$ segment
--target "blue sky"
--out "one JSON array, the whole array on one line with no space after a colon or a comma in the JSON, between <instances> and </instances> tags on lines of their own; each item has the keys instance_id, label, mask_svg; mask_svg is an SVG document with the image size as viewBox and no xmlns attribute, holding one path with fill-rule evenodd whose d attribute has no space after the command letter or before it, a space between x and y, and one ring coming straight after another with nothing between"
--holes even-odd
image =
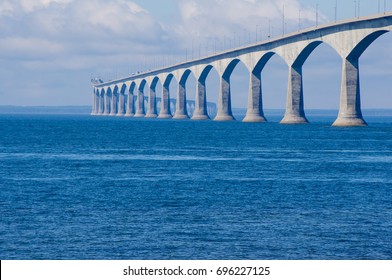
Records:
<instances>
[{"instance_id":1,"label":"blue sky","mask_svg":"<svg viewBox=\"0 0 392 280\"><path fill-rule=\"evenodd\" d=\"M283 32L282 11L285 6L286 32L295 31L299 28L314 26L316 21L316 6L320 23L335 21L335 7L337 2L337 20L373 14L384 11L384 0L340 0L336 1L292 0L78 0L0 0L0 105L91 105L91 78L99 77L105 80L125 76L133 72L183 60L187 57L203 55L232 46L252 42L258 39L265 39L268 34L268 22L271 21L272 36L280 36ZM322 44L311 56L304 66L305 108L338 108L340 90L341 62L335 51ZM392 34L386 34L375 42L365 53L361 59L362 89L362 103L364 108L392 108ZM284 108L287 83L287 67L280 58L274 56L263 73L264 101L266 108ZM245 107L247 103L248 73L244 66L240 64L233 74L233 107ZM217 101L218 75L213 72L207 81L209 101ZM192 76L188 85L189 98L194 99L194 80ZM387 11L392 11L392 0L386 0ZM172 91L176 90L173 82Z\"/></svg>"}]
</instances>

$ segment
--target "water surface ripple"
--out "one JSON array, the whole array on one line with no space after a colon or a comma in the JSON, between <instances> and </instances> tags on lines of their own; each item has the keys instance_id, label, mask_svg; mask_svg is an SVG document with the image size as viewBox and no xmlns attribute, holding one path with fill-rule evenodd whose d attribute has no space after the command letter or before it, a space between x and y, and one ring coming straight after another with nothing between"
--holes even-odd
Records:
<instances>
[{"instance_id":1,"label":"water surface ripple","mask_svg":"<svg viewBox=\"0 0 392 280\"><path fill-rule=\"evenodd\" d=\"M0 259L392 259L392 120L387 118L363 128L333 128L322 118L311 125L285 126L274 123L259 124L142 120L81 116L54 116L2 115L0 121Z\"/></svg>"}]
</instances>

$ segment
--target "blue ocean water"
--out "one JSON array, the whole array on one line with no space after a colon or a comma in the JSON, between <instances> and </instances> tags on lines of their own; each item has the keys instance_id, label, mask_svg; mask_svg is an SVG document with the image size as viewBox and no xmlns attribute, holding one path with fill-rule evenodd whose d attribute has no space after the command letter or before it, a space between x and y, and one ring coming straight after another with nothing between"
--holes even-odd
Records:
<instances>
[{"instance_id":1,"label":"blue ocean water","mask_svg":"<svg viewBox=\"0 0 392 280\"><path fill-rule=\"evenodd\" d=\"M260 124L148 120L70 115L0 115L0 259L392 259L392 117L367 118L371 126L362 128L335 128L330 126L333 118L315 116L311 125L281 126L272 118L272 122Z\"/></svg>"}]
</instances>

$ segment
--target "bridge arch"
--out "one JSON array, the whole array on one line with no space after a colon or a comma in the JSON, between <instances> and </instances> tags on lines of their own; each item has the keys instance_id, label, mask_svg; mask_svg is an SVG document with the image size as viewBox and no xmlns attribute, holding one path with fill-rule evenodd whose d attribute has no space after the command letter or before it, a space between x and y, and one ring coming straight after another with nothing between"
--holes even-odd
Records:
<instances>
[{"instance_id":1,"label":"bridge arch","mask_svg":"<svg viewBox=\"0 0 392 280\"><path fill-rule=\"evenodd\" d=\"M360 57L371 44L381 36L384 34L389 32L389 30L378 30L368 35L357 44L347 57L348 61L353 61L359 59Z\"/></svg>"},{"instance_id":2,"label":"bridge arch","mask_svg":"<svg viewBox=\"0 0 392 280\"><path fill-rule=\"evenodd\" d=\"M133 117L135 114L135 105L134 107L135 99L135 92L136 85L135 81L132 81L129 85L127 92L126 103L126 116L131 117Z\"/></svg>"},{"instance_id":3,"label":"bridge arch","mask_svg":"<svg viewBox=\"0 0 392 280\"><path fill-rule=\"evenodd\" d=\"M139 84L138 88L137 89L137 102L136 111L134 117L138 117L138 118L146 116L145 115L145 107L144 92L147 82L145 79L142 79Z\"/></svg>"},{"instance_id":4,"label":"bridge arch","mask_svg":"<svg viewBox=\"0 0 392 280\"><path fill-rule=\"evenodd\" d=\"M222 75L220 83L220 94L218 102L218 112L216 120L235 120L233 113L233 105L236 101L238 108L243 108L246 104L246 98L248 94L250 86L248 82L250 74L250 69L248 65L240 58L242 57L238 57L231 60L228 64ZM240 104L240 100L244 100L242 104Z\"/></svg>"},{"instance_id":5,"label":"bridge arch","mask_svg":"<svg viewBox=\"0 0 392 280\"><path fill-rule=\"evenodd\" d=\"M302 69L300 66L303 80L303 101L304 111L307 112L311 109L337 110L339 106L340 93L341 87L341 68L342 60L340 54L329 44L325 42L322 42L314 48L308 56L303 64ZM310 117L310 121L312 121L312 116L306 116L306 118Z\"/></svg>"},{"instance_id":6,"label":"bridge arch","mask_svg":"<svg viewBox=\"0 0 392 280\"><path fill-rule=\"evenodd\" d=\"M392 83L392 56L390 52L386 52L388 44L390 43L392 36L392 32L391 32L381 36L370 45L363 54L360 59L360 76L361 104L363 111L364 118L368 117L370 112L369 109L379 108L391 110L392 106L392 97L391 93ZM382 55L383 59L381 60L375 60L374 57Z\"/></svg>"},{"instance_id":7,"label":"bridge arch","mask_svg":"<svg viewBox=\"0 0 392 280\"><path fill-rule=\"evenodd\" d=\"M105 91L103 87L99 92L99 106L98 113L99 115L103 115L104 114L105 94L106 96Z\"/></svg>"},{"instance_id":8,"label":"bridge arch","mask_svg":"<svg viewBox=\"0 0 392 280\"><path fill-rule=\"evenodd\" d=\"M104 111L104 115L108 116L109 114L110 116L111 108L112 93L112 89L109 87L108 87L105 94L105 98L104 102L105 100Z\"/></svg>"},{"instance_id":9,"label":"bridge arch","mask_svg":"<svg viewBox=\"0 0 392 280\"><path fill-rule=\"evenodd\" d=\"M163 119L168 119L172 118L170 102L170 89L171 83L174 77L173 73L169 73L164 76L161 76L162 82L163 80L162 86L161 103L161 107L160 112L158 118Z\"/></svg>"},{"instance_id":10,"label":"bridge arch","mask_svg":"<svg viewBox=\"0 0 392 280\"><path fill-rule=\"evenodd\" d=\"M118 95L119 89L118 85L115 85L112 90L111 108L111 112L110 115L113 116L117 115L118 111L118 102L119 100Z\"/></svg>"},{"instance_id":11,"label":"bridge arch","mask_svg":"<svg viewBox=\"0 0 392 280\"><path fill-rule=\"evenodd\" d=\"M98 115L99 113L99 91L98 89L94 87L93 90L93 100L92 113L90 114L94 115Z\"/></svg>"},{"instance_id":12,"label":"bridge arch","mask_svg":"<svg viewBox=\"0 0 392 280\"><path fill-rule=\"evenodd\" d=\"M248 107L249 116L256 111L257 115L255 119L262 117L261 77L270 58L275 54L283 58L288 66L289 74L286 103L286 112L282 123L303 123L307 122L304 111L303 72L303 66L315 49L323 43L330 45L339 55L342 60L342 76L339 117L334 125L361 125L365 124L361 114L359 72L359 58L374 41L383 34L392 30L392 14L385 14L362 18L349 20L307 29L253 45L246 46L198 59L143 73L139 73L123 79L93 85L105 88L106 96L110 93L108 88L120 82L136 80L139 85L140 79L146 79L147 83L151 84L151 76L158 75L163 84L167 89L167 80L173 72L179 84L182 84L179 74L189 68L196 74L197 85L196 106L197 117L208 118L208 114L203 113L206 101L206 80L211 77L210 72L213 67L218 71L220 80L219 113L216 120L229 120L231 103L230 86L229 79L239 60L243 59L250 70L252 87L249 91ZM260 55L260 61L255 60ZM259 102L253 101L259 98ZM252 99L252 106L249 105ZM167 106L169 111L171 106Z\"/></svg>"},{"instance_id":13,"label":"bridge arch","mask_svg":"<svg viewBox=\"0 0 392 280\"><path fill-rule=\"evenodd\" d=\"M366 49L378 38L382 35L388 32L388 30L379 29L381 30L374 31L365 35L360 34L364 32L358 32L357 37L363 35L363 39L358 42L349 53L347 57L343 57L342 86L338 118L336 120L333 125L336 126L360 126L367 125L362 115L361 102L360 82L359 65L359 59Z\"/></svg>"},{"instance_id":14,"label":"bridge arch","mask_svg":"<svg viewBox=\"0 0 392 280\"><path fill-rule=\"evenodd\" d=\"M155 118L158 116L157 105L157 96L156 91L157 85L159 81L159 77L155 76L156 77L153 77L150 83L148 97L147 112L145 117L148 118Z\"/></svg>"},{"instance_id":15,"label":"bridge arch","mask_svg":"<svg viewBox=\"0 0 392 280\"><path fill-rule=\"evenodd\" d=\"M194 111L192 117L193 120L206 120L210 119L207 109L207 85L206 87L207 78L209 77L212 70L215 69L215 76L219 76L217 71L212 64L208 64L195 70L198 70L194 72L198 74L195 75L196 81L196 89L195 104Z\"/></svg>"},{"instance_id":16,"label":"bridge arch","mask_svg":"<svg viewBox=\"0 0 392 280\"><path fill-rule=\"evenodd\" d=\"M185 105L186 103L186 109L184 109L188 118L192 118L194 114L195 104L197 86L197 82L195 72L191 69L189 69L184 72L184 75L180 78L180 84L184 84L186 94L185 95L186 99Z\"/></svg>"},{"instance_id":17,"label":"bridge arch","mask_svg":"<svg viewBox=\"0 0 392 280\"><path fill-rule=\"evenodd\" d=\"M175 113L173 118L178 119L187 119L189 118L188 114L187 101L187 83L188 79L192 72L190 69L186 69L184 72L179 74L178 88L177 92Z\"/></svg>"},{"instance_id":18,"label":"bridge arch","mask_svg":"<svg viewBox=\"0 0 392 280\"><path fill-rule=\"evenodd\" d=\"M264 68L269 61L275 54L275 52L268 52L263 54L254 67L250 71L249 90L248 99L248 103L246 115L243 121L246 122L263 122L267 121L264 115L263 107L263 103L262 76L261 74Z\"/></svg>"},{"instance_id":19,"label":"bridge arch","mask_svg":"<svg viewBox=\"0 0 392 280\"><path fill-rule=\"evenodd\" d=\"M123 84L119 84L118 87L119 89L117 95L118 95L117 110L117 116L124 116L126 112L126 105L125 107L126 102L126 98L125 94L126 90L126 85L124 82Z\"/></svg>"}]
</instances>

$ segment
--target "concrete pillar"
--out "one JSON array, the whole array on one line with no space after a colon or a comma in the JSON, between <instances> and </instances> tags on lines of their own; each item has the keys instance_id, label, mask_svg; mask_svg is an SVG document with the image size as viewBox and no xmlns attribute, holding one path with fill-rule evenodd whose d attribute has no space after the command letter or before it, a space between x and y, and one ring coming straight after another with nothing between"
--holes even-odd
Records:
<instances>
[{"instance_id":1,"label":"concrete pillar","mask_svg":"<svg viewBox=\"0 0 392 280\"><path fill-rule=\"evenodd\" d=\"M93 102L92 111L91 115L98 115L99 107L99 96L95 90L94 89L93 98Z\"/></svg>"},{"instance_id":2,"label":"concrete pillar","mask_svg":"<svg viewBox=\"0 0 392 280\"><path fill-rule=\"evenodd\" d=\"M189 117L187 113L187 109L186 92L186 84L180 82L178 88L177 96L176 109L173 119L188 119Z\"/></svg>"},{"instance_id":3,"label":"concrete pillar","mask_svg":"<svg viewBox=\"0 0 392 280\"><path fill-rule=\"evenodd\" d=\"M339 114L337 120L333 124L333 126L365 126L367 125L365 121L362 116L361 110L360 95L360 87L359 66L359 62L357 57L353 59L343 59L342 83L341 87L340 106Z\"/></svg>"},{"instance_id":4,"label":"concrete pillar","mask_svg":"<svg viewBox=\"0 0 392 280\"><path fill-rule=\"evenodd\" d=\"M145 117L148 118L155 118L159 115L157 114L156 97L156 89L154 88L150 88L148 99L148 104L147 113Z\"/></svg>"},{"instance_id":5,"label":"concrete pillar","mask_svg":"<svg viewBox=\"0 0 392 280\"><path fill-rule=\"evenodd\" d=\"M218 100L218 110L217 115L214 120L217 121L231 121L235 120L232 114L231 102L230 77L226 77L222 76L220 80L220 90Z\"/></svg>"},{"instance_id":6,"label":"concrete pillar","mask_svg":"<svg viewBox=\"0 0 392 280\"><path fill-rule=\"evenodd\" d=\"M210 119L207 112L206 88L205 81L205 80L201 81L199 81L201 80L197 81L197 85L195 101L195 106L194 111L192 116L192 120L208 120Z\"/></svg>"},{"instance_id":7,"label":"concrete pillar","mask_svg":"<svg viewBox=\"0 0 392 280\"><path fill-rule=\"evenodd\" d=\"M304 109L303 88L302 70L302 66L296 67L289 67L289 74L288 91L286 105L286 110L285 115L281 123L284 124L302 124L309 123L305 115Z\"/></svg>"},{"instance_id":8,"label":"concrete pillar","mask_svg":"<svg viewBox=\"0 0 392 280\"><path fill-rule=\"evenodd\" d=\"M138 90L137 105L136 112L134 116L135 117L140 117L138 118L145 117L145 113L144 98L144 94L142 89L140 89Z\"/></svg>"},{"instance_id":9,"label":"concrete pillar","mask_svg":"<svg viewBox=\"0 0 392 280\"><path fill-rule=\"evenodd\" d=\"M244 122L266 122L263 111L262 94L261 72L255 73L252 72L250 75L249 91L248 102L248 106L247 113L243 121Z\"/></svg>"},{"instance_id":10,"label":"concrete pillar","mask_svg":"<svg viewBox=\"0 0 392 280\"><path fill-rule=\"evenodd\" d=\"M129 117L133 117L135 115L134 104L134 97L133 93L129 93L128 96L126 110L126 116Z\"/></svg>"},{"instance_id":11,"label":"concrete pillar","mask_svg":"<svg viewBox=\"0 0 392 280\"><path fill-rule=\"evenodd\" d=\"M104 95L100 94L98 96L98 104L99 102L98 109L98 115L102 115L104 111Z\"/></svg>"},{"instance_id":12,"label":"concrete pillar","mask_svg":"<svg viewBox=\"0 0 392 280\"><path fill-rule=\"evenodd\" d=\"M170 110L170 98L169 85L163 85L162 90L161 109L160 113L158 117L158 118L163 119L168 119L172 118L172 116Z\"/></svg>"},{"instance_id":13,"label":"concrete pillar","mask_svg":"<svg viewBox=\"0 0 392 280\"><path fill-rule=\"evenodd\" d=\"M110 116L116 116L118 112L118 94L117 92L113 92L112 94L111 103L111 111Z\"/></svg>"},{"instance_id":14,"label":"concrete pillar","mask_svg":"<svg viewBox=\"0 0 392 280\"><path fill-rule=\"evenodd\" d=\"M100 107L100 95L101 94L97 93L95 95L95 115L99 115Z\"/></svg>"},{"instance_id":15,"label":"concrete pillar","mask_svg":"<svg viewBox=\"0 0 392 280\"><path fill-rule=\"evenodd\" d=\"M117 116L124 116L126 112L125 109L125 97L124 93L120 92L118 98L119 99L118 102L118 111Z\"/></svg>"},{"instance_id":16,"label":"concrete pillar","mask_svg":"<svg viewBox=\"0 0 392 280\"><path fill-rule=\"evenodd\" d=\"M92 104L92 108L91 115L95 115L97 114L96 109L97 108L96 103L97 99L95 90L94 88L93 97Z\"/></svg>"},{"instance_id":17,"label":"concrete pillar","mask_svg":"<svg viewBox=\"0 0 392 280\"><path fill-rule=\"evenodd\" d=\"M104 111L103 115L107 116L110 115L111 103L110 105L111 97L107 92L104 97Z\"/></svg>"}]
</instances>

